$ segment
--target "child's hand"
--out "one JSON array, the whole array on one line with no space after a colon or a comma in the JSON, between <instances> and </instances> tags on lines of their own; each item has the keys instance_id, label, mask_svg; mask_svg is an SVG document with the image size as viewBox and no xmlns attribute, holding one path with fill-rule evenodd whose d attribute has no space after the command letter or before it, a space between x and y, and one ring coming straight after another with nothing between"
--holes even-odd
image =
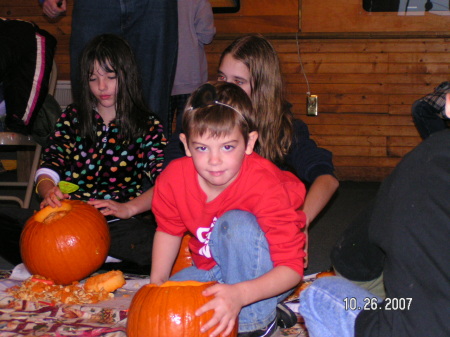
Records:
<instances>
[{"instance_id":1,"label":"child's hand","mask_svg":"<svg viewBox=\"0 0 450 337\"><path fill-rule=\"evenodd\" d=\"M113 215L114 216L121 219L127 219L134 215L129 208L126 203L120 203L115 201L109 200L92 200L87 203L95 207L105 216Z\"/></svg>"},{"instance_id":2,"label":"child's hand","mask_svg":"<svg viewBox=\"0 0 450 337\"><path fill-rule=\"evenodd\" d=\"M231 333L236 322L236 319L243 305L242 299L243 297L236 285L216 284L206 289L203 293L204 296L214 296L215 298L211 300L196 311L195 315L199 316L210 310L214 310L214 314L211 320L201 327L201 333L205 332L214 327L216 327L209 336L211 337L220 336L227 336Z\"/></svg>"},{"instance_id":3,"label":"child's hand","mask_svg":"<svg viewBox=\"0 0 450 337\"><path fill-rule=\"evenodd\" d=\"M45 1L41 1L43 9L43 13L48 16L48 17L53 19L57 17L66 11L66 0L43 0Z\"/></svg>"},{"instance_id":4,"label":"child's hand","mask_svg":"<svg viewBox=\"0 0 450 337\"><path fill-rule=\"evenodd\" d=\"M42 202L40 203L40 207L41 209L47 206L47 205L53 207L53 208L62 206L61 205L61 200L69 198L69 194L62 193L59 187L55 186L45 191L45 195Z\"/></svg>"}]
</instances>

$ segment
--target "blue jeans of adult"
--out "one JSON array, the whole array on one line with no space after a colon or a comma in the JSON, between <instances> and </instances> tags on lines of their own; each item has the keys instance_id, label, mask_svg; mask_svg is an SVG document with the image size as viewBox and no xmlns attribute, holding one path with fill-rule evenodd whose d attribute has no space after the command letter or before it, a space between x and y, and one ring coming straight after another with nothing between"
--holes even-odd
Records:
<instances>
[{"instance_id":1,"label":"blue jeans of adult","mask_svg":"<svg viewBox=\"0 0 450 337\"><path fill-rule=\"evenodd\" d=\"M72 16L72 30L70 44L72 90L75 100L79 93L79 80L80 76L79 63L79 58L85 45L97 35L108 33L120 35L128 41L134 53L141 73L142 89L145 98L151 110L157 114L165 129L165 135L169 127L168 120L169 103L176 66L178 38L177 0L75 0Z\"/></svg>"},{"instance_id":2,"label":"blue jeans of adult","mask_svg":"<svg viewBox=\"0 0 450 337\"><path fill-rule=\"evenodd\" d=\"M299 309L300 313L304 319L310 337L354 337L355 333L355 321L358 315L363 309L365 304L370 309L371 300L381 304L382 299L377 297L368 291L341 277L325 277L316 280L300 294L300 305Z\"/></svg>"},{"instance_id":3,"label":"blue jeans of adult","mask_svg":"<svg viewBox=\"0 0 450 337\"><path fill-rule=\"evenodd\" d=\"M182 270L169 279L174 281L193 280L203 282L216 281L227 284L233 284L257 278L274 268L270 255L268 243L254 215L245 211L233 210L226 213L218 219L211 233L209 244L212 255L217 265L209 270L202 270L193 266ZM242 308L239 317L239 333L261 329L265 327L275 319L277 304L287 297L291 291L289 291L278 296L259 301Z\"/></svg>"},{"instance_id":4,"label":"blue jeans of adult","mask_svg":"<svg viewBox=\"0 0 450 337\"><path fill-rule=\"evenodd\" d=\"M417 129L422 138L425 139L432 133L446 129L447 125L440 112L435 108L426 102L419 100L414 102L412 109L412 116Z\"/></svg>"}]
</instances>

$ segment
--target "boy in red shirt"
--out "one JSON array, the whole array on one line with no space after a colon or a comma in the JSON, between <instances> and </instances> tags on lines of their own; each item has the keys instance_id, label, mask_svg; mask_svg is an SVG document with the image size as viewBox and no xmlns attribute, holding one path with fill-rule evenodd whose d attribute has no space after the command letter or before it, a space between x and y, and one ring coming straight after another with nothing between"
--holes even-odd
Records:
<instances>
[{"instance_id":1,"label":"boy in red shirt","mask_svg":"<svg viewBox=\"0 0 450 337\"><path fill-rule=\"evenodd\" d=\"M219 281L204 292L205 296L213 295L214 299L197 309L196 316L210 310L215 310L213 318L201 328L202 332L210 330L210 336L229 335L239 314L239 337L272 336L277 329L276 307L300 281L303 275L303 265L305 236L301 229L305 226L305 215L299 209L303 203L306 191L302 182L289 172L280 170L272 163L253 152L258 136L253 118L251 101L242 89L231 83L219 82L201 86L189 99L183 118L183 134L179 135L184 145L187 156L174 161L161 173L156 182L152 206L158 226L154 241L150 279L152 283L160 284L168 280L184 233L189 232L194 235L189 244L194 264L169 278L173 280Z\"/></svg>"}]
</instances>

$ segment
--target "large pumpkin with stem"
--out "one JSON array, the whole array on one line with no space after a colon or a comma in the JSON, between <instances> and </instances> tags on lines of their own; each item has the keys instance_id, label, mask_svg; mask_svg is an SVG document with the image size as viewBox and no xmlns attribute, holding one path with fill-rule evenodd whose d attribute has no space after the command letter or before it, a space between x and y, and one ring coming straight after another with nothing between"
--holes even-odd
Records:
<instances>
[{"instance_id":1,"label":"large pumpkin with stem","mask_svg":"<svg viewBox=\"0 0 450 337\"><path fill-rule=\"evenodd\" d=\"M29 218L21 234L20 245L22 260L30 273L40 275L51 279L57 284L67 285L85 278L94 272L105 262L110 246L110 234L105 218L96 208L82 201L63 200L61 206L53 208L49 206L42 209Z\"/></svg>"},{"instance_id":2,"label":"large pumpkin with stem","mask_svg":"<svg viewBox=\"0 0 450 337\"><path fill-rule=\"evenodd\" d=\"M216 328L214 327L204 333L200 333L200 328L210 320L214 314L213 310L208 311L199 317L195 316L195 311L214 297L206 297L202 295L202 291L216 283L214 282L180 281L168 281L160 286L153 284L144 285L134 296L129 309L127 320L127 337L207 337ZM232 333L228 336L233 337L237 336L238 326L237 320Z\"/></svg>"}]
</instances>

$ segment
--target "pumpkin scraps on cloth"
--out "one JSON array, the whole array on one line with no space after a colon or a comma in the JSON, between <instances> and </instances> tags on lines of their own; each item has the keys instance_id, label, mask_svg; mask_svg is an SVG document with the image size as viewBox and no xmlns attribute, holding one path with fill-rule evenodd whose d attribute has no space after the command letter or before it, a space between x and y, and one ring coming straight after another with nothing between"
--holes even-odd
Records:
<instances>
[{"instance_id":1,"label":"pumpkin scraps on cloth","mask_svg":"<svg viewBox=\"0 0 450 337\"><path fill-rule=\"evenodd\" d=\"M85 287L77 282L65 286L57 285L51 280L41 276L35 275L24 281L20 286L15 286L6 290L17 299L31 301L41 303L45 305L68 304L82 304L97 303L114 297L114 294L102 288L96 291L89 291L85 289Z\"/></svg>"},{"instance_id":2,"label":"pumpkin scraps on cloth","mask_svg":"<svg viewBox=\"0 0 450 337\"><path fill-rule=\"evenodd\" d=\"M105 277L106 273L96 275L90 278L96 283L93 287L102 291L89 291L85 289L87 281L75 282L68 286L57 285L44 278L40 278L35 275L23 281L16 279L0 279L0 337L40 336L45 337L63 337L68 336L91 337L126 337L126 322L131 299L139 288L148 283L148 279L125 276L126 284L122 287L115 290L113 295L103 290L103 285L111 286L111 283L105 283ZM13 295L20 292L21 287L25 299L18 299ZM115 271L110 279L117 285L118 275ZM47 292L54 295L45 298ZM32 289L37 294L29 294ZM83 303L93 301L98 303Z\"/></svg>"}]
</instances>

